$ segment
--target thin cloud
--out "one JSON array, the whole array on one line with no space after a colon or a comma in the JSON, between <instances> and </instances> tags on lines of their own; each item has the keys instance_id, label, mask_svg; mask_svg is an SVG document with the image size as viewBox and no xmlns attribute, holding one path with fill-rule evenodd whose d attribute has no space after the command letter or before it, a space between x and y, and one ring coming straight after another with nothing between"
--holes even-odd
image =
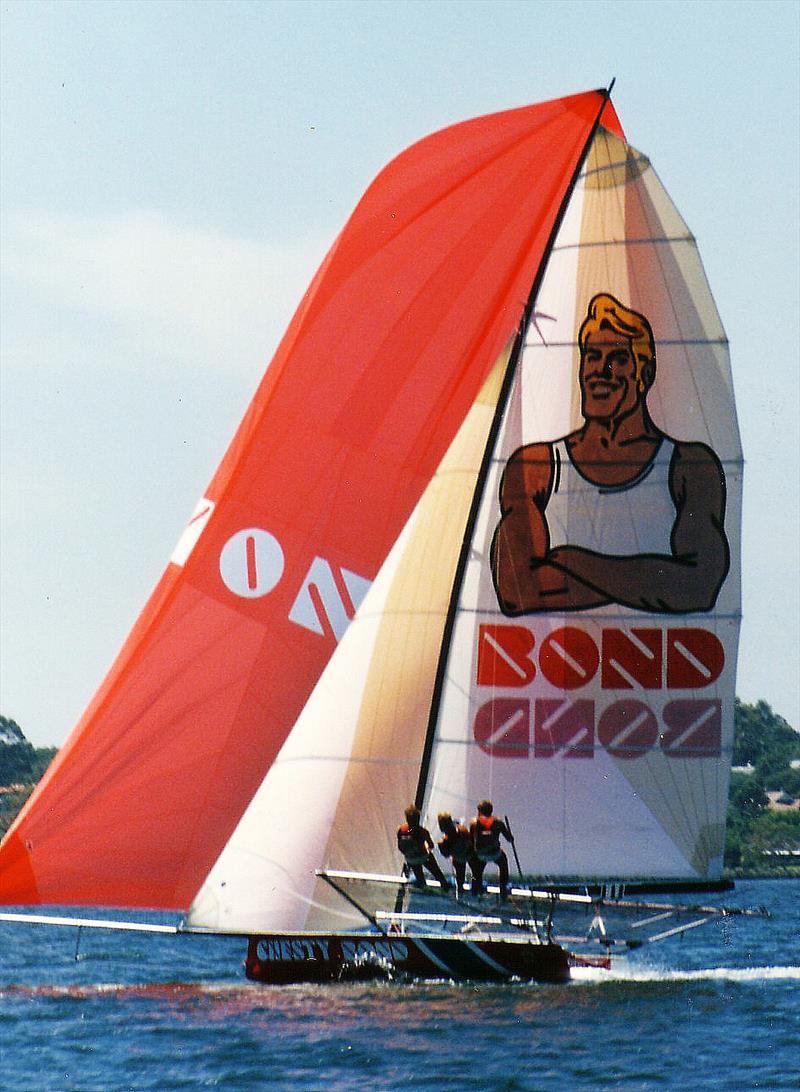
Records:
<instances>
[{"instance_id":1,"label":"thin cloud","mask_svg":"<svg viewBox=\"0 0 800 1092\"><path fill-rule=\"evenodd\" d=\"M161 212L136 210L113 216L87 217L22 214L9 217L3 248L3 271L7 285L10 279L54 305L79 314L105 316L134 334L139 344L151 341L170 355L236 370L264 357L278 341L324 251L324 244L305 240L290 248L175 223Z\"/></svg>"}]
</instances>

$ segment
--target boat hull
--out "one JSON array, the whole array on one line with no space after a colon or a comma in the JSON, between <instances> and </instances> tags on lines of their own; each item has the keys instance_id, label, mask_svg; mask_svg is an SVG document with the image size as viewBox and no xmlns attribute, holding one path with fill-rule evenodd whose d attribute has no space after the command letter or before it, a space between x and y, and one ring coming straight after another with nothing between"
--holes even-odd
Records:
<instances>
[{"instance_id":1,"label":"boat hull","mask_svg":"<svg viewBox=\"0 0 800 1092\"><path fill-rule=\"evenodd\" d=\"M368 936L325 934L250 936L245 967L247 977L254 981L272 984L330 982L356 978L404 976L411 978L479 981L504 981L512 978L552 983L568 982L575 958L559 945L534 943L526 938L474 938L412 935Z\"/></svg>"}]
</instances>

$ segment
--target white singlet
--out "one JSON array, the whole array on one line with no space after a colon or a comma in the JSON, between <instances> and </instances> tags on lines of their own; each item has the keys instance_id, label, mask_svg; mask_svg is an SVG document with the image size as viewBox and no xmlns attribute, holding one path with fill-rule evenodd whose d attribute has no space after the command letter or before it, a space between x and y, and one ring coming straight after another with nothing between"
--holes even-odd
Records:
<instances>
[{"instance_id":1,"label":"white singlet","mask_svg":"<svg viewBox=\"0 0 800 1092\"><path fill-rule=\"evenodd\" d=\"M621 486L601 486L587 480L572 462L564 438L551 445L554 463L552 493L545 509L551 548L562 545L580 546L605 555L629 556L639 554L671 554L670 537L676 514L669 487L670 466L675 444L665 437L652 460L632 482Z\"/></svg>"}]
</instances>

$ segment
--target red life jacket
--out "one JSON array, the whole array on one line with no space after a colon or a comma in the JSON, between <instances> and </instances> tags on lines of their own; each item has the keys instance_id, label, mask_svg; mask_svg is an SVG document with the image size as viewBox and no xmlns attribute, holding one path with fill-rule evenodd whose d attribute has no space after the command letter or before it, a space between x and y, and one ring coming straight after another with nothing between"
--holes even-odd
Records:
<instances>
[{"instance_id":1,"label":"red life jacket","mask_svg":"<svg viewBox=\"0 0 800 1092\"><path fill-rule=\"evenodd\" d=\"M493 816L486 816L478 814L474 833L475 853L481 861L495 861L499 859L501 853L500 838L501 823Z\"/></svg>"},{"instance_id":2,"label":"red life jacket","mask_svg":"<svg viewBox=\"0 0 800 1092\"><path fill-rule=\"evenodd\" d=\"M467 828L460 824L455 824L454 830L448 833L439 845L443 855L451 857L453 861L462 862L467 862L472 855L473 850L471 837Z\"/></svg>"},{"instance_id":3,"label":"red life jacket","mask_svg":"<svg viewBox=\"0 0 800 1092\"><path fill-rule=\"evenodd\" d=\"M426 847L426 832L420 825L412 829L408 823L404 823L398 828L397 837L398 848L409 864L422 864L427 860L428 854Z\"/></svg>"}]
</instances>

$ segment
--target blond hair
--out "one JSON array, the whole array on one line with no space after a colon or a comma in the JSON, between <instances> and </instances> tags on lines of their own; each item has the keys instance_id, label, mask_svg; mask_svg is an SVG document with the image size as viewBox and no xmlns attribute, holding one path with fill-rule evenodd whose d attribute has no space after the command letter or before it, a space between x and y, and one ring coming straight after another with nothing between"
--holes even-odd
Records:
<instances>
[{"instance_id":1,"label":"blond hair","mask_svg":"<svg viewBox=\"0 0 800 1092\"><path fill-rule=\"evenodd\" d=\"M626 307L612 295L605 293L594 295L589 304L587 315L580 328L578 339L581 355L584 353L589 336L597 333L604 329L609 329L630 340L636 364L636 376L641 390L645 388L642 374L643 368L649 364L655 372L655 345L652 329L648 320L643 314Z\"/></svg>"}]
</instances>

